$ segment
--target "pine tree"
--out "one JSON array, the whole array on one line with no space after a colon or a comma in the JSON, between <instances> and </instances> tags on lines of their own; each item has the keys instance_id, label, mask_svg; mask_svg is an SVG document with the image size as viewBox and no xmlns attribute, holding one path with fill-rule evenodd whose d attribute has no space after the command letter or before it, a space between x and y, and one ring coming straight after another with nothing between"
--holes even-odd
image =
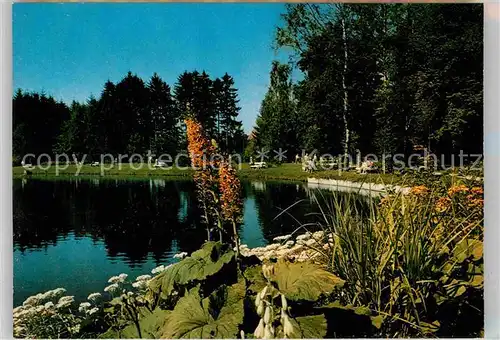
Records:
<instances>
[{"instance_id":1,"label":"pine tree","mask_svg":"<svg viewBox=\"0 0 500 340\"><path fill-rule=\"evenodd\" d=\"M203 125L207 134L211 138L217 138L216 102L214 94L212 90L212 82L206 72L200 74L197 70L192 72L185 72L179 76L174 89L175 98L179 106L180 112L187 112L188 107L193 116Z\"/></svg>"},{"instance_id":2,"label":"pine tree","mask_svg":"<svg viewBox=\"0 0 500 340\"><path fill-rule=\"evenodd\" d=\"M150 80L147 86L149 90L149 99L150 97L149 107L151 118L152 135L149 142L151 151L158 156L163 153L168 153L172 155L178 150L179 126L179 122L178 111L170 91L170 87L155 73Z\"/></svg>"},{"instance_id":3,"label":"pine tree","mask_svg":"<svg viewBox=\"0 0 500 340\"><path fill-rule=\"evenodd\" d=\"M231 152L241 148L240 144L243 131L241 121L236 120L239 114L240 107L236 106L239 102L236 88L234 88L234 79L226 73L222 78L222 92L220 98L220 141L223 146L223 150Z\"/></svg>"}]
</instances>

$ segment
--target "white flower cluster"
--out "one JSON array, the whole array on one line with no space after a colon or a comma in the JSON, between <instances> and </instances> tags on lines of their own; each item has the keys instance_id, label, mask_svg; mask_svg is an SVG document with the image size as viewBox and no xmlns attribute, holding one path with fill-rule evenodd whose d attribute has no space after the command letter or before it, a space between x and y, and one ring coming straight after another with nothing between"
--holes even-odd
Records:
<instances>
[{"instance_id":1,"label":"white flower cluster","mask_svg":"<svg viewBox=\"0 0 500 340\"><path fill-rule=\"evenodd\" d=\"M266 298L269 286L265 286L262 291L257 294L255 302L255 306L257 307L257 313L261 318L257 327L254 332L254 336L257 338L262 338L267 339L274 338L275 332L274 328L272 325L274 318L274 314L273 307Z\"/></svg>"},{"instance_id":2,"label":"white flower cluster","mask_svg":"<svg viewBox=\"0 0 500 340\"><path fill-rule=\"evenodd\" d=\"M282 236L278 236L274 238L273 237L273 241L285 241L291 238L293 236L291 235L284 235Z\"/></svg>"},{"instance_id":3,"label":"white flower cluster","mask_svg":"<svg viewBox=\"0 0 500 340\"><path fill-rule=\"evenodd\" d=\"M22 306L17 307L13 309L14 332L14 336L18 338L33 338L38 337L41 328L46 329L46 319L50 317L51 330L55 333L48 337L56 337L66 330L73 334L78 334L80 330L79 325L80 320L75 317L68 318L68 310L64 308L71 306L74 301L74 296L62 296L66 291L62 287L29 297L24 301Z\"/></svg>"},{"instance_id":4,"label":"white flower cluster","mask_svg":"<svg viewBox=\"0 0 500 340\"><path fill-rule=\"evenodd\" d=\"M141 275L136 278L136 281L146 281L150 279L151 279L151 275L145 274L146 275Z\"/></svg>"},{"instance_id":5,"label":"white flower cluster","mask_svg":"<svg viewBox=\"0 0 500 340\"><path fill-rule=\"evenodd\" d=\"M240 247L240 252L242 252L242 253L250 250L248 246L249 245L243 244L242 244L238 247ZM233 250L235 251L238 249L235 247L233 247Z\"/></svg>"},{"instance_id":6,"label":"white flower cluster","mask_svg":"<svg viewBox=\"0 0 500 340\"><path fill-rule=\"evenodd\" d=\"M100 298L101 298L102 295L100 293L96 292L95 293L91 293L88 297L87 299L90 301L94 301L94 302Z\"/></svg>"},{"instance_id":7,"label":"white flower cluster","mask_svg":"<svg viewBox=\"0 0 500 340\"><path fill-rule=\"evenodd\" d=\"M133 287L138 289L143 290L147 289L148 284L151 278L151 276L147 274L136 277L136 280L137 281L132 284Z\"/></svg>"},{"instance_id":8,"label":"white flower cluster","mask_svg":"<svg viewBox=\"0 0 500 340\"><path fill-rule=\"evenodd\" d=\"M86 311L90 306L91 308L91 304L88 302L84 302L80 304L79 308L79 312L86 312Z\"/></svg>"},{"instance_id":9,"label":"white flower cluster","mask_svg":"<svg viewBox=\"0 0 500 340\"><path fill-rule=\"evenodd\" d=\"M273 324L276 318L276 314L275 313L276 309L281 309L280 321L283 327L283 338L292 338L292 334L294 329L290 318L287 312L288 307L286 297L281 293L281 308L277 307L272 304L273 300L266 299L270 292L269 291L269 286L265 286L262 291L257 294L255 302L255 305L257 309L257 313L261 318L257 327L254 332L255 338L271 339L275 337L275 328Z\"/></svg>"},{"instance_id":10,"label":"white flower cluster","mask_svg":"<svg viewBox=\"0 0 500 340\"><path fill-rule=\"evenodd\" d=\"M104 292L107 292L112 293L118 290L119 289L119 285L116 283L114 283L104 288Z\"/></svg>"},{"instance_id":11,"label":"white flower cluster","mask_svg":"<svg viewBox=\"0 0 500 340\"><path fill-rule=\"evenodd\" d=\"M36 306L43 303L47 302L47 301L56 299L63 295L66 291L64 288L56 288L58 289L50 290L44 293L40 293L36 295L28 297L23 303L23 306Z\"/></svg>"},{"instance_id":12,"label":"white flower cluster","mask_svg":"<svg viewBox=\"0 0 500 340\"><path fill-rule=\"evenodd\" d=\"M147 288L147 281L138 281L133 283L132 282L132 286L135 288L142 290Z\"/></svg>"},{"instance_id":13,"label":"white flower cluster","mask_svg":"<svg viewBox=\"0 0 500 340\"><path fill-rule=\"evenodd\" d=\"M79 308L79 312L84 313L87 315L92 315L98 312L100 308L96 307L90 308L92 306L91 303L87 302L84 302L80 304Z\"/></svg>"},{"instance_id":14,"label":"white flower cluster","mask_svg":"<svg viewBox=\"0 0 500 340\"><path fill-rule=\"evenodd\" d=\"M108 283L112 283L110 285L104 288L104 292L114 293L114 292L118 291L120 287L119 285L124 283L127 278L128 278L128 274L122 273L117 276L113 276L109 278ZM93 296L94 300L98 298L97 294L96 296ZM90 301L90 297L89 295L89 299Z\"/></svg>"},{"instance_id":15,"label":"white flower cluster","mask_svg":"<svg viewBox=\"0 0 500 340\"><path fill-rule=\"evenodd\" d=\"M116 284L120 283L124 283L128 276L128 275L123 273L117 276L112 276L108 281L108 283Z\"/></svg>"},{"instance_id":16,"label":"white flower cluster","mask_svg":"<svg viewBox=\"0 0 500 340\"><path fill-rule=\"evenodd\" d=\"M158 274L166 270L171 266L173 265L171 264L167 266L161 265L155 268L150 272L153 274Z\"/></svg>"},{"instance_id":17,"label":"white flower cluster","mask_svg":"<svg viewBox=\"0 0 500 340\"><path fill-rule=\"evenodd\" d=\"M296 240L299 241L305 241L311 238L312 234L309 232L307 232L303 234L296 237Z\"/></svg>"},{"instance_id":18,"label":"white flower cluster","mask_svg":"<svg viewBox=\"0 0 500 340\"><path fill-rule=\"evenodd\" d=\"M186 256L187 258L188 253L186 252L180 252L182 253L175 254L173 257L173 258L184 259Z\"/></svg>"},{"instance_id":19,"label":"white flower cluster","mask_svg":"<svg viewBox=\"0 0 500 340\"><path fill-rule=\"evenodd\" d=\"M56 306L57 309L67 308L67 307L71 306L74 301L74 296L64 296L60 298Z\"/></svg>"}]
</instances>

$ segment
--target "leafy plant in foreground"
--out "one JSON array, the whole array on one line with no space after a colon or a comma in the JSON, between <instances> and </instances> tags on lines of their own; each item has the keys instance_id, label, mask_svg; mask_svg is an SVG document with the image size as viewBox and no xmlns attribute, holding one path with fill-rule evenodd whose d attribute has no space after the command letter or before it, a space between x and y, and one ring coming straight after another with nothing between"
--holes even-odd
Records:
<instances>
[{"instance_id":1,"label":"leafy plant in foreground","mask_svg":"<svg viewBox=\"0 0 500 340\"><path fill-rule=\"evenodd\" d=\"M482 234L483 230L482 189L478 187L470 188L464 185L455 185L450 187L438 186L429 188L424 186L413 187L408 194L396 193L384 197L377 206L374 200L369 220L359 219L353 212L351 203L334 201L333 205L323 210L323 227L331 236L327 249L325 264L328 269L346 281L338 300L340 305L364 308L367 315L378 318L379 331L375 335L384 336L479 336L482 326L483 304Z\"/></svg>"},{"instance_id":2,"label":"leafy plant in foreground","mask_svg":"<svg viewBox=\"0 0 500 340\"><path fill-rule=\"evenodd\" d=\"M296 263L281 259L263 265L256 257L242 257L239 270L236 264L235 252L226 245L216 242L206 242L202 248L183 260L169 267L151 280L148 285L147 300L156 302L151 314L145 313L139 316L139 324L142 336L169 338L233 338L240 337L242 332L247 337L267 337L314 338L328 336L336 326L328 326L332 319L326 316L342 309L337 306L328 306L332 293L338 292L344 281L319 266L311 263ZM353 321L370 320L367 316L357 316L355 311L347 311ZM122 331L120 336L130 334L132 322ZM264 334L259 329L259 325L263 326Z\"/></svg>"}]
</instances>

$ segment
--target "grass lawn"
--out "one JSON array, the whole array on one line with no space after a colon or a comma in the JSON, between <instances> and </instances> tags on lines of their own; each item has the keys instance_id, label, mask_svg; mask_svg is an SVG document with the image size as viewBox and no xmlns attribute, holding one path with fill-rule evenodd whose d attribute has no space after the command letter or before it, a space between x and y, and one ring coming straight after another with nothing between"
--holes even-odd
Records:
<instances>
[{"instance_id":1,"label":"grass lawn","mask_svg":"<svg viewBox=\"0 0 500 340\"><path fill-rule=\"evenodd\" d=\"M367 182L391 184L397 184L404 181L403 176L391 174L367 174L361 175L354 172L340 172L337 170L325 170L309 173L302 171L301 164L288 163L263 169L251 169L248 163L244 163L238 172L240 179L251 180L280 180L305 181L310 177L326 179L335 179L361 182L365 181ZM103 173L106 178L146 178L150 177L171 178L190 178L194 170L190 169L168 168L164 169L158 168L150 169L146 167L142 169L136 170L129 163L125 163L120 166L115 166L108 170L104 170ZM93 167L89 165L84 165L79 169L76 165L71 165L66 169L59 169L57 174L55 165L46 170L47 171L37 168L32 170L32 177L67 177L74 176L78 173L78 177L90 177L101 176L101 166ZM21 178L24 176L24 170L21 166L13 167L13 178Z\"/></svg>"},{"instance_id":2,"label":"grass lawn","mask_svg":"<svg viewBox=\"0 0 500 340\"><path fill-rule=\"evenodd\" d=\"M137 170L127 162L118 166L116 165L109 169L110 165L106 164L102 173L104 177L117 177L124 178L128 177L132 178L149 177L190 177L194 171L190 169L185 170L177 168L164 168L166 169L157 168L149 169L146 165L144 168ZM84 165L80 167L75 165L69 165L67 169L63 169L63 165L58 171L55 166L51 166L48 170L44 170L37 168L32 170L32 177L67 177L71 176L90 177L101 176L101 167L99 166ZM20 178L24 176L24 167L18 166L13 168L13 178ZM138 164L134 167L139 168Z\"/></svg>"},{"instance_id":3,"label":"grass lawn","mask_svg":"<svg viewBox=\"0 0 500 340\"><path fill-rule=\"evenodd\" d=\"M264 169L251 169L248 164L243 164L243 166L239 173L240 178L245 179L257 179L268 180L272 179L281 180L288 180L307 181L307 178L315 178L328 179L345 180L349 181L394 184L403 182L403 176L391 174L358 174L353 171L348 172L335 170L326 170L316 171L312 173L308 173L302 170L302 164L287 163L281 165Z\"/></svg>"}]
</instances>

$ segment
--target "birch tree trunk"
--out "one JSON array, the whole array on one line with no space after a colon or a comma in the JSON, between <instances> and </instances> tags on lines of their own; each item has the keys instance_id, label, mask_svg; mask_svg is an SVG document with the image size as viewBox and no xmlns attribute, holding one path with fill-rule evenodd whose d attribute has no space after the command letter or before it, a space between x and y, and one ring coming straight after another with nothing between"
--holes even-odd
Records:
<instances>
[{"instance_id":1,"label":"birch tree trunk","mask_svg":"<svg viewBox=\"0 0 500 340\"><path fill-rule=\"evenodd\" d=\"M348 106L348 95L346 85L347 63L348 62L347 43L346 34L344 13L342 13L341 23L342 29L342 35L344 50L344 62L342 76L342 86L344 94L343 103L343 119L345 135L344 140L344 161L347 162L348 156L348 152L350 133L348 126L347 116Z\"/></svg>"}]
</instances>

